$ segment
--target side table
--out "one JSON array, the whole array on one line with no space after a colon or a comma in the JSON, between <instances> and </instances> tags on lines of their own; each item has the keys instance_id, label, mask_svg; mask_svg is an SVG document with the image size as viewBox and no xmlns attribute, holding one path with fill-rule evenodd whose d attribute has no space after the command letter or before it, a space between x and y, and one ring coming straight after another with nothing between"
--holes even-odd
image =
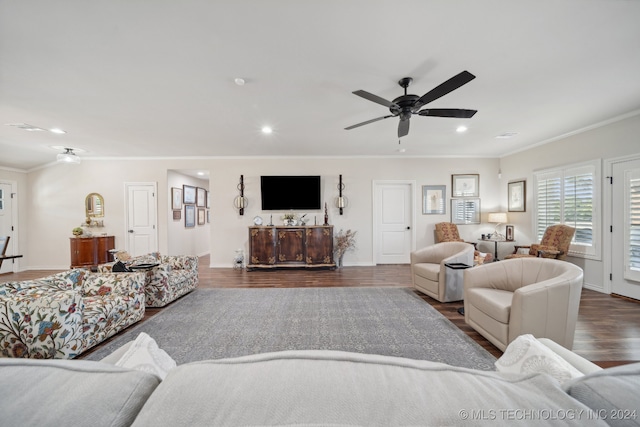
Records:
<instances>
[{"instance_id":1,"label":"side table","mask_svg":"<svg viewBox=\"0 0 640 427\"><path fill-rule=\"evenodd\" d=\"M494 242L494 262L499 261L498 254L498 243L506 243L506 242L510 243L514 243L517 241L513 240L499 239L495 239L491 238L493 239L478 239L479 241L484 242Z\"/></svg>"}]
</instances>

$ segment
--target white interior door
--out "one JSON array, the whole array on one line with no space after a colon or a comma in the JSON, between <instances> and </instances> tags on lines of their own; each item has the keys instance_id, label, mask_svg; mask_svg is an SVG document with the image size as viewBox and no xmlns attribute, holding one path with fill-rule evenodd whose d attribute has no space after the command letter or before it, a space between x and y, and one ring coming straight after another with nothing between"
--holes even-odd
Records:
<instances>
[{"instance_id":1,"label":"white interior door","mask_svg":"<svg viewBox=\"0 0 640 427\"><path fill-rule=\"evenodd\" d=\"M157 222L156 183L126 183L127 205L127 215L126 234L127 246L126 250L133 256L142 255L150 253L158 250L157 241Z\"/></svg>"},{"instance_id":2,"label":"white interior door","mask_svg":"<svg viewBox=\"0 0 640 427\"><path fill-rule=\"evenodd\" d=\"M404 264L410 262L410 254L414 244L413 217L413 184L406 182L374 183L374 236L376 236L375 249L376 253L375 260L376 264Z\"/></svg>"},{"instance_id":3,"label":"white interior door","mask_svg":"<svg viewBox=\"0 0 640 427\"><path fill-rule=\"evenodd\" d=\"M0 236L10 236L9 245L6 252L9 255L17 254L15 248L17 247L17 243L14 237L13 205L12 190L12 185L7 182L0 182ZM5 260L0 269L0 274L17 271L17 265L18 259L13 260Z\"/></svg>"},{"instance_id":4,"label":"white interior door","mask_svg":"<svg viewBox=\"0 0 640 427\"><path fill-rule=\"evenodd\" d=\"M611 264L612 268L611 277L611 289L613 293L640 300L640 159L636 159L613 164L612 173L613 178L612 191L612 213Z\"/></svg>"}]
</instances>

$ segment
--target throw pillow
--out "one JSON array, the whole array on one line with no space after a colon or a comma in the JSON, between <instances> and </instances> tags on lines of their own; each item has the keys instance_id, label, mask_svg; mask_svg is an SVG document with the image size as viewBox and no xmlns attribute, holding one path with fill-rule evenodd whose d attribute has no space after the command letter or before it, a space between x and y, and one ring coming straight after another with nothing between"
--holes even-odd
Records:
<instances>
[{"instance_id":1,"label":"throw pillow","mask_svg":"<svg viewBox=\"0 0 640 427\"><path fill-rule=\"evenodd\" d=\"M545 373L551 376L561 383L584 375L564 359L540 342L532 334L526 334L520 336L510 343L503 354L494 364L499 372L512 373Z\"/></svg>"},{"instance_id":2,"label":"throw pillow","mask_svg":"<svg viewBox=\"0 0 640 427\"><path fill-rule=\"evenodd\" d=\"M142 331L120 359L114 365L134 369L153 374L163 380L170 370L176 367L176 362L163 350L159 348L155 340Z\"/></svg>"}]
</instances>

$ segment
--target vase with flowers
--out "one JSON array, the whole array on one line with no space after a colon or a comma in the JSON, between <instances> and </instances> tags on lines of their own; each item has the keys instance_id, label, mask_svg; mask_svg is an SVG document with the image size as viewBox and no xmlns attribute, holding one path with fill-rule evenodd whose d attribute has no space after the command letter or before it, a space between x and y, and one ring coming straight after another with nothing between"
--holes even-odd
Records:
<instances>
[{"instance_id":1,"label":"vase with flowers","mask_svg":"<svg viewBox=\"0 0 640 427\"><path fill-rule=\"evenodd\" d=\"M285 213L282 218L285 226L295 226L296 224L296 217L294 213Z\"/></svg>"},{"instance_id":2,"label":"vase with flowers","mask_svg":"<svg viewBox=\"0 0 640 427\"><path fill-rule=\"evenodd\" d=\"M340 268L343 266L343 257L345 253L355 247L355 236L357 232L349 229L345 232L341 229L335 236L335 250L337 262L337 267Z\"/></svg>"}]
</instances>

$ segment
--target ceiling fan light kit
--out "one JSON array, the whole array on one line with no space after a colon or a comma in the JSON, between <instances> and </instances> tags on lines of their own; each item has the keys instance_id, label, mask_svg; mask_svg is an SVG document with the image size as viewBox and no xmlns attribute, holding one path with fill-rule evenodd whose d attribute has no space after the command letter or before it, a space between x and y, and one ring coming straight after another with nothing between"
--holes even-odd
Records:
<instances>
[{"instance_id":1,"label":"ceiling fan light kit","mask_svg":"<svg viewBox=\"0 0 640 427\"><path fill-rule=\"evenodd\" d=\"M411 77L406 77L399 80L398 83L404 90L404 94L390 101L363 90L357 90L352 93L356 95L389 108L391 114L366 121L344 128L348 130L391 117L399 117L398 136L400 138L408 134L410 125L410 119L412 115L436 117L463 118L472 118L478 110L442 108L430 109L420 109L425 105L455 90L474 79L474 75L467 71L463 71L420 97L416 95L408 94L407 89L413 80Z\"/></svg>"},{"instance_id":2,"label":"ceiling fan light kit","mask_svg":"<svg viewBox=\"0 0 640 427\"><path fill-rule=\"evenodd\" d=\"M81 158L74 153L72 148L65 148L65 152L63 153L59 153L57 156L57 162L61 163L74 164L78 164L81 162Z\"/></svg>"}]
</instances>

